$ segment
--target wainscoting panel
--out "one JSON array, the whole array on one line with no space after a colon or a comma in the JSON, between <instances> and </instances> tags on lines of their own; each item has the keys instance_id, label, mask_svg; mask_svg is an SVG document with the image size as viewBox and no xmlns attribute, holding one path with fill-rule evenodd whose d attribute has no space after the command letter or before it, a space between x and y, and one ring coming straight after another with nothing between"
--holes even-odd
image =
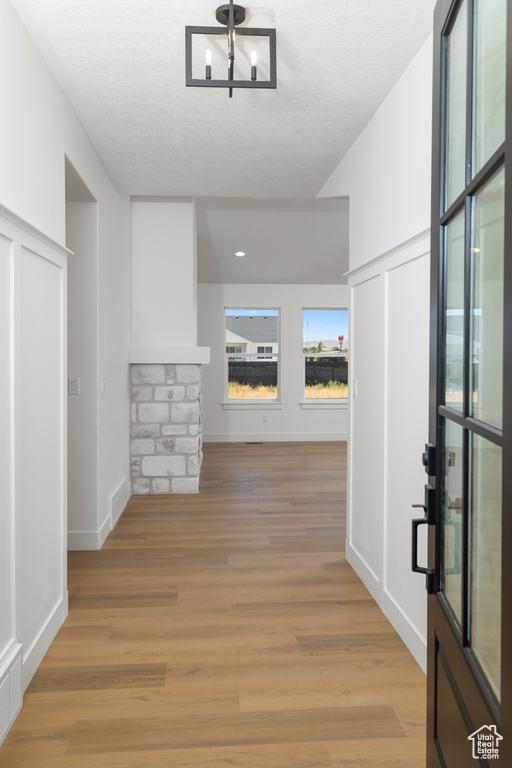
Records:
<instances>
[{"instance_id":1,"label":"wainscoting panel","mask_svg":"<svg viewBox=\"0 0 512 768\"><path fill-rule=\"evenodd\" d=\"M422 503L426 478L420 461L428 433L429 278L429 232L424 232L348 274L351 293L351 315L350 344L352 364L349 389L350 415L347 558L422 667L426 665L426 596L424 579L411 572L411 524L413 503Z\"/></svg>"},{"instance_id":2,"label":"wainscoting panel","mask_svg":"<svg viewBox=\"0 0 512 768\"><path fill-rule=\"evenodd\" d=\"M0 685L1 689L0 742L21 709L23 693L67 614L66 561L66 470L67 466L66 423L66 281L67 251L6 209L0 206L0 399L0 478L3 502L0 511Z\"/></svg>"}]
</instances>

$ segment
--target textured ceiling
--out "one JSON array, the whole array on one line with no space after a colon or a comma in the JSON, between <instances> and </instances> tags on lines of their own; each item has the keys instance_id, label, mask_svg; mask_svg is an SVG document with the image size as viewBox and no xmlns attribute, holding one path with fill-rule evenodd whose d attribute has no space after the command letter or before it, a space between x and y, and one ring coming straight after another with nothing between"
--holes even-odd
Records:
<instances>
[{"instance_id":1,"label":"textured ceiling","mask_svg":"<svg viewBox=\"0 0 512 768\"><path fill-rule=\"evenodd\" d=\"M277 27L278 90L237 90L231 100L225 90L185 87L184 56L184 29L186 25L216 25L214 14L217 2L196 0L11 0L67 95L118 188L127 194L269 197L314 197L430 33L435 0L280 0L248 0L246 25Z\"/></svg>"},{"instance_id":2,"label":"textured ceiling","mask_svg":"<svg viewBox=\"0 0 512 768\"><path fill-rule=\"evenodd\" d=\"M340 284L347 281L343 276L348 269L348 223L349 205L348 200L263 199L197 198L198 283L313 284ZM245 251L246 257L236 257L236 251Z\"/></svg>"}]
</instances>

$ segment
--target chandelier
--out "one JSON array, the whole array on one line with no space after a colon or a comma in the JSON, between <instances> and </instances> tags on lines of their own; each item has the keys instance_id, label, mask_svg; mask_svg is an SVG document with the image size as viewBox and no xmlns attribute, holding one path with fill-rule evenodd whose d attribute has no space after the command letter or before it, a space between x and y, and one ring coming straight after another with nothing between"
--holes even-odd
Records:
<instances>
[{"instance_id":1,"label":"chandelier","mask_svg":"<svg viewBox=\"0 0 512 768\"><path fill-rule=\"evenodd\" d=\"M269 28L252 28L239 26L245 21L246 13L244 6L236 5L230 0L229 4L222 5L216 9L216 19L223 27L185 26L186 44L186 86L228 88L231 99L234 88L276 88L276 30ZM235 52L237 61L237 74L241 77L235 77Z\"/></svg>"}]
</instances>

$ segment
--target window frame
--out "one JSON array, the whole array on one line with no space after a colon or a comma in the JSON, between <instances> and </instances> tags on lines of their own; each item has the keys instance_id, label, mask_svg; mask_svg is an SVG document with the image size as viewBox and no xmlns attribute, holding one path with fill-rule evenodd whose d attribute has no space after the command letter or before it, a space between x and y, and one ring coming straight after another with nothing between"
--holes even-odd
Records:
<instances>
[{"instance_id":1,"label":"window frame","mask_svg":"<svg viewBox=\"0 0 512 768\"><path fill-rule=\"evenodd\" d=\"M348 384L350 380L350 375L348 375L347 388L347 398L306 398L306 359L309 357L345 357L350 367L350 350L344 352L340 350L339 352L328 351L316 353L303 352L302 383L303 398L298 405L304 410L337 409L347 409L349 397L348 392ZM349 336L350 322L349 307L302 307L302 321L304 329L304 311L339 311L347 313L347 345ZM302 338L302 351L304 348L304 338Z\"/></svg>"},{"instance_id":2,"label":"window frame","mask_svg":"<svg viewBox=\"0 0 512 768\"><path fill-rule=\"evenodd\" d=\"M278 306L256 307L252 304L251 307L229 306L224 306L224 380L223 384L224 390L224 398L221 405L224 410L233 410L282 409L281 390L281 316L282 308ZM225 343L226 326L226 311L231 310L239 310L243 311L250 308L258 312L271 311L277 311L278 325L277 351L260 353L256 352L235 353L228 353L225 348L230 345ZM277 359L277 389L276 398L267 399L259 398L233 399L228 398L229 358L235 354L241 358L269 359L269 355ZM276 346L272 343L272 350ZM258 346L268 346L255 344Z\"/></svg>"}]
</instances>

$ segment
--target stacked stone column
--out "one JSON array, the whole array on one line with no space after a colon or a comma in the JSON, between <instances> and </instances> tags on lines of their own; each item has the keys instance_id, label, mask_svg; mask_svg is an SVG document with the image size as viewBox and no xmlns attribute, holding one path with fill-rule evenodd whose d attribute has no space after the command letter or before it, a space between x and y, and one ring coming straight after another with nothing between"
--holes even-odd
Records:
<instances>
[{"instance_id":1,"label":"stacked stone column","mask_svg":"<svg viewBox=\"0 0 512 768\"><path fill-rule=\"evenodd\" d=\"M133 494L197 493L199 488L199 476L202 459L202 395L201 366L180 364L170 365L158 365L136 364L131 366L131 473Z\"/></svg>"}]
</instances>

